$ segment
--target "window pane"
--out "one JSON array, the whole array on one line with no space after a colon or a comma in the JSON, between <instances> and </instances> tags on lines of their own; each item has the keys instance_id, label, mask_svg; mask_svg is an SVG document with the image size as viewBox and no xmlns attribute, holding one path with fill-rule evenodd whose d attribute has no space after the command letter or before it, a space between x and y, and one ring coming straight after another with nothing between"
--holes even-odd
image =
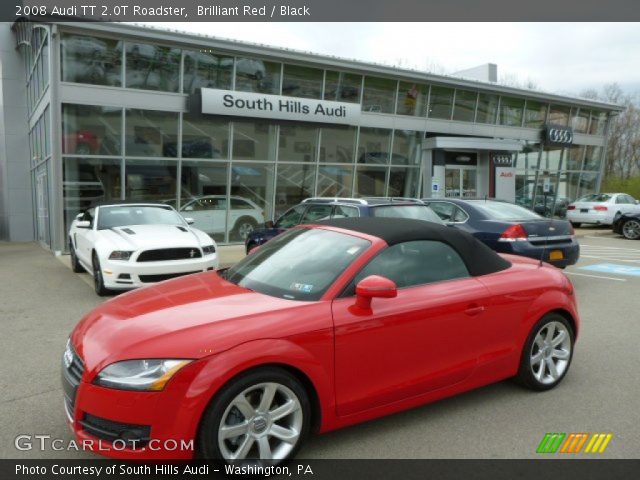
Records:
<instances>
[{"instance_id":1,"label":"window pane","mask_svg":"<svg viewBox=\"0 0 640 480\"><path fill-rule=\"evenodd\" d=\"M126 43L126 87L141 89L177 92L179 87L181 53L180 49L141 43Z\"/></svg>"},{"instance_id":2,"label":"window pane","mask_svg":"<svg viewBox=\"0 0 640 480\"><path fill-rule=\"evenodd\" d=\"M581 146L573 145L568 150L568 154L565 158L565 166L564 170L580 170L582 163L582 158L585 151L585 147Z\"/></svg>"},{"instance_id":3,"label":"window pane","mask_svg":"<svg viewBox=\"0 0 640 480\"><path fill-rule=\"evenodd\" d=\"M279 142L278 147L278 161L284 161L315 162L317 154L318 136L318 127L309 125L308 124L284 124L280 126Z\"/></svg>"},{"instance_id":4,"label":"window pane","mask_svg":"<svg viewBox=\"0 0 640 480\"><path fill-rule=\"evenodd\" d=\"M514 126L520 127L522 124L522 120L524 104L524 100L516 98L502 97L500 103L499 125Z\"/></svg>"},{"instance_id":5,"label":"window pane","mask_svg":"<svg viewBox=\"0 0 640 480\"><path fill-rule=\"evenodd\" d=\"M422 135L422 133L408 130L395 130L393 142L393 147L392 164L409 165L417 164L419 160L419 147Z\"/></svg>"},{"instance_id":6,"label":"window pane","mask_svg":"<svg viewBox=\"0 0 640 480\"><path fill-rule=\"evenodd\" d=\"M354 195L359 196L368 196L381 197L385 195L386 177L387 171L387 167L379 167L369 166L367 167L359 166L357 170L356 182Z\"/></svg>"},{"instance_id":7,"label":"window pane","mask_svg":"<svg viewBox=\"0 0 640 480\"><path fill-rule=\"evenodd\" d=\"M474 122L475 110L478 96L477 92L461 90L456 90L455 102L453 119L457 121Z\"/></svg>"},{"instance_id":8,"label":"window pane","mask_svg":"<svg viewBox=\"0 0 640 480\"><path fill-rule=\"evenodd\" d=\"M146 160L133 160L127 159L125 165L125 199L136 201L165 202L175 206L177 194L177 161L171 160L150 161Z\"/></svg>"},{"instance_id":9,"label":"window pane","mask_svg":"<svg viewBox=\"0 0 640 480\"><path fill-rule=\"evenodd\" d=\"M343 72L331 71L326 71L324 99L328 100L353 103L360 103L360 93L362 81L362 75Z\"/></svg>"},{"instance_id":10,"label":"window pane","mask_svg":"<svg viewBox=\"0 0 640 480\"><path fill-rule=\"evenodd\" d=\"M272 94L280 94L280 86L281 64L272 62L263 61L259 59L238 57L236 60L236 82L235 86L236 90L241 91L256 92Z\"/></svg>"},{"instance_id":11,"label":"window pane","mask_svg":"<svg viewBox=\"0 0 640 480\"><path fill-rule=\"evenodd\" d=\"M122 42L116 40L71 34L62 34L61 43L61 58L62 80L68 82L86 83L90 84L114 86L121 86L122 56Z\"/></svg>"},{"instance_id":12,"label":"window pane","mask_svg":"<svg viewBox=\"0 0 640 480\"><path fill-rule=\"evenodd\" d=\"M175 157L178 127L178 113L133 109L127 109L125 126L126 144L126 156Z\"/></svg>"},{"instance_id":13,"label":"window pane","mask_svg":"<svg viewBox=\"0 0 640 480\"><path fill-rule=\"evenodd\" d=\"M430 101L429 118L440 119L444 119L448 120L451 119L454 89L445 87L433 86L432 85L430 95Z\"/></svg>"},{"instance_id":14,"label":"window pane","mask_svg":"<svg viewBox=\"0 0 640 480\"><path fill-rule=\"evenodd\" d=\"M244 241L250 232L268 219L273 219L273 202L275 165L266 164L241 163L232 166L231 195L230 201L231 207L228 222L230 234L229 241Z\"/></svg>"},{"instance_id":15,"label":"window pane","mask_svg":"<svg viewBox=\"0 0 640 480\"><path fill-rule=\"evenodd\" d=\"M395 99L396 93L397 81L389 79L372 77L365 77L363 101L363 111L385 113L394 113Z\"/></svg>"},{"instance_id":16,"label":"window pane","mask_svg":"<svg viewBox=\"0 0 640 480\"><path fill-rule=\"evenodd\" d=\"M183 161L181 173L181 201L180 212L183 217L194 219L194 227L207 233L217 241L224 241L226 232L227 214L227 188L228 162L205 162Z\"/></svg>"},{"instance_id":17,"label":"window pane","mask_svg":"<svg viewBox=\"0 0 640 480\"><path fill-rule=\"evenodd\" d=\"M85 158L71 158L65 157L63 161L63 184L64 206L65 232L68 232L71 223L77 214L90 207L93 203L104 200L117 200L121 198L121 164L119 159Z\"/></svg>"},{"instance_id":18,"label":"window pane","mask_svg":"<svg viewBox=\"0 0 640 480\"><path fill-rule=\"evenodd\" d=\"M595 193L596 189L598 174L594 172L583 172L580 174L579 187L579 191L578 196L581 197L586 195Z\"/></svg>"},{"instance_id":19,"label":"window pane","mask_svg":"<svg viewBox=\"0 0 640 480\"><path fill-rule=\"evenodd\" d=\"M602 151L602 147L588 146L587 145L586 149L583 169L591 171L600 171Z\"/></svg>"},{"instance_id":20,"label":"window pane","mask_svg":"<svg viewBox=\"0 0 640 480\"><path fill-rule=\"evenodd\" d=\"M558 199L562 199L557 202L559 209L555 214L560 214L561 217L566 216L566 208L567 204L576 199L578 194L579 178L580 174L576 172L576 173L571 172L569 173L561 173L558 185Z\"/></svg>"},{"instance_id":21,"label":"window pane","mask_svg":"<svg viewBox=\"0 0 640 480\"><path fill-rule=\"evenodd\" d=\"M593 135L604 135L607 118L606 112L602 112L592 111L591 114L591 121L589 129L589 133Z\"/></svg>"},{"instance_id":22,"label":"window pane","mask_svg":"<svg viewBox=\"0 0 640 480\"><path fill-rule=\"evenodd\" d=\"M547 105L541 102L531 100L527 100L526 105L524 124L525 127L534 128L541 127L545 123L547 110Z\"/></svg>"},{"instance_id":23,"label":"window pane","mask_svg":"<svg viewBox=\"0 0 640 480\"><path fill-rule=\"evenodd\" d=\"M321 135L320 162L337 163L353 163L356 132L356 127L321 127Z\"/></svg>"},{"instance_id":24,"label":"window pane","mask_svg":"<svg viewBox=\"0 0 640 480\"><path fill-rule=\"evenodd\" d=\"M396 113L400 115L427 116L427 111L428 85L409 82L399 82L399 92L397 104L397 109Z\"/></svg>"},{"instance_id":25,"label":"window pane","mask_svg":"<svg viewBox=\"0 0 640 480\"><path fill-rule=\"evenodd\" d=\"M229 128L230 122L226 119L210 115L190 114L183 114L183 121L182 156L185 158L204 158L211 159L228 158L229 136ZM165 152L171 152L165 156L175 157L177 150L177 144L164 146Z\"/></svg>"},{"instance_id":26,"label":"window pane","mask_svg":"<svg viewBox=\"0 0 640 480\"><path fill-rule=\"evenodd\" d=\"M392 167L390 171L388 196L395 197L402 197L415 198L418 196L419 176L419 168Z\"/></svg>"},{"instance_id":27,"label":"window pane","mask_svg":"<svg viewBox=\"0 0 640 480\"><path fill-rule=\"evenodd\" d=\"M493 94L480 93L479 96L476 120L477 123L492 124L496 123L498 100L498 96Z\"/></svg>"},{"instance_id":28,"label":"window pane","mask_svg":"<svg viewBox=\"0 0 640 480\"><path fill-rule=\"evenodd\" d=\"M318 177L317 196L324 197L351 197L353 174L353 167L329 166L320 166Z\"/></svg>"},{"instance_id":29,"label":"window pane","mask_svg":"<svg viewBox=\"0 0 640 480\"><path fill-rule=\"evenodd\" d=\"M553 105L552 104L550 108L549 119L549 123L557 125L566 126L568 125L570 108L568 107Z\"/></svg>"},{"instance_id":30,"label":"window pane","mask_svg":"<svg viewBox=\"0 0 640 480\"><path fill-rule=\"evenodd\" d=\"M572 124L574 131L578 133L587 133L590 115L590 111L581 107L580 110L576 109L573 109L573 113Z\"/></svg>"},{"instance_id":31,"label":"window pane","mask_svg":"<svg viewBox=\"0 0 640 480\"><path fill-rule=\"evenodd\" d=\"M550 149L548 148L543 151L540 167L542 170L546 170L552 173L556 172L558 170L562 154L563 148L558 148Z\"/></svg>"},{"instance_id":32,"label":"window pane","mask_svg":"<svg viewBox=\"0 0 640 480\"><path fill-rule=\"evenodd\" d=\"M321 99L323 77L323 70L307 67L284 64L284 70L282 88L282 94L297 97Z\"/></svg>"},{"instance_id":33,"label":"window pane","mask_svg":"<svg viewBox=\"0 0 640 480\"><path fill-rule=\"evenodd\" d=\"M275 216L276 218L283 214L286 210L299 203L304 199L313 196L316 171L316 166L308 164L299 165L295 164L287 164L279 163L276 185Z\"/></svg>"},{"instance_id":34,"label":"window pane","mask_svg":"<svg viewBox=\"0 0 640 480\"><path fill-rule=\"evenodd\" d=\"M121 155L122 110L118 107L104 107L70 104L62 104L62 124L63 128L62 147L63 153L85 155Z\"/></svg>"},{"instance_id":35,"label":"window pane","mask_svg":"<svg viewBox=\"0 0 640 480\"><path fill-rule=\"evenodd\" d=\"M300 223L303 224L307 224L329 219L333 208L331 205L328 205L309 205L306 210L304 214Z\"/></svg>"},{"instance_id":36,"label":"window pane","mask_svg":"<svg viewBox=\"0 0 640 480\"><path fill-rule=\"evenodd\" d=\"M184 71L183 90L186 94L195 92L197 88L208 88L225 89L230 90L232 86L233 65L234 57L219 55L206 50L197 51L184 51Z\"/></svg>"},{"instance_id":37,"label":"window pane","mask_svg":"<svg viewBox=\"0 0 640 480\"><path fill-rule=\"evenodd\" d=\"M266 160L275 160L276 150L276 126L267 121L254 120L252 121L234 121L233 126L234 136L232 153L233 159Z\"/></svg>"},{"instance_id":38,"label":"window pane","mask_svg":"<svg viewBox=\"0 0 640 480\"><path fill-rule=\"evenodd\" d=\"M357 157L359 163L384 164L389 164L389 153L391 138L391 130L379 128L367 128L361 127L360 130L358 152Z\"/></svg>"}]
</instances>

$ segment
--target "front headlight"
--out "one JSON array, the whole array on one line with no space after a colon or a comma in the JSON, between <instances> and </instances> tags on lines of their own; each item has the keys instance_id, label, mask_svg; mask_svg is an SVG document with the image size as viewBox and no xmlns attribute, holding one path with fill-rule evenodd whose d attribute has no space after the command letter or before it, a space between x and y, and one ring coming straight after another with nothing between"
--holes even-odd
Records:
<instances>
[{"instance_id":1,"label":"front headlight","mask_svg":"<svg viewBox=\"0 0 640 480\"><path fill-rule=\"evenodd\" d=\"M208 255L213 254L217 251L216 250L214 245L208 245L210 246L206 246L202 247L203 255Z\"/></svg>"},{"instance_id":2,"label":"front headlight","mask_svg":"<svg viewBox=\"0 0 640 480\"><path fill-rule=\"evenodd\" d=\"M126 261L129 260L133 252L131 251L114 251L109 255L109 260L122 260Z\"/></svg>"},{"instance_id":3,"label":"front headlight","mask_svg":"<svg viewBox=\"0 0 640 480\"><path fill-rule=\"evenodd\" d=\"M126 390L149 391L161 391L172 377L176 373L183 367L192 361L190 360L168 359L164 360L156 359L150 359L148 360L129 360L114 363L106 367L99 373L94 382L99 385L106 387Z\"/></svg>"}]
</instances>

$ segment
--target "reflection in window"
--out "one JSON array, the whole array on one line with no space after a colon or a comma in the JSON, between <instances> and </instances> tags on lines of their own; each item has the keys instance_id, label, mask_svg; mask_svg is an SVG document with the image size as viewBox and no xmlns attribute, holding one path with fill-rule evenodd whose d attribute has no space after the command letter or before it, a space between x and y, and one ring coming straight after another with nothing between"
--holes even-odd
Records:
<instances>
[{"instance_id":1,"label":"reflection in window","mask_svg":"<svg viewBox=\"0 0 640 480\"><path fill-rule=\"evenodd\" d=\"M477 92L462 90L456 90L453 120L459 121L470 122L474 121L477 98Z\"/></svg>"},{"instance_id":2,"label":"reflection in window","mask_svg":"<svg viewBox=\"0 0 640 480\"><path fill-rule=\"evenodd\" d=\"M569 121L570 107L567 107L555 105L551 105L549 115L549 123L554 125L567 126Z\"/></svg>"},{"instance_id":3,"label":"reflection in window","mask_svg":"<svg viewBox=\"0 0 640 480\"><path fill-rule=\"evenodd\" d=\"M353 176L353 166L320 166L318 174L317 196L324 197L350 197L351 195Z\"/></svg>"},{"instance_id":4,"label":"reflection in window","mask_svg":"<svg viewBox=\"0 0 640 480\"><path fill-rule=\"evenodd\" d=\"M402 197L415 198L418 196L419 180L419 168L395 167L390 168L388 196L395 197Z\"/></svg>"},{"instance_id":5,"label":"reflection in window","mask_svg":"<svg viewBox=\"0 0 640 480\"><path fill-rule=\"evenodd\" d=\"M392 164L407 165L417 164L419 160L419 147L422 135L421 132L417 132L408 130L394 130Z\"/></svg>"},{"instance_id":6,"label":"reflection in window","mask_svg":"<svg viewBox=\"0 0 640 480\"><path fill-rule=\"evenodd\" d=\"M206 50L199 51L185 51L184 56L184 80L183 91L186 93L193 93L199 88L208 88L225 89L230 90L232 86L233 64L234 60L233 57L215 54Z\"/></svg>"},{"instance_id":7,"label":"reflection in window","mask_svg":"<svg viewBox=\"0 0 640 480\"><path fill-rule=\"evenodd\" d=\"M122 42L116 40L63 33L61 39L61 57L62 81L69 82L84 83L98 85L121 86L122 56Z\"/></svg>"},{"instance_id":8,"label":"reflection in window","mask_svg":"<svg viewBox=\"0 0 640 480\"><path fill-rule=\"evenodd\" d=\"M354 103L359 103L360 99L360 94L362 82L362 75L335 71L326 71L325 78L325 84L324 99L327 100Z\"/></svg>"},{"instance_id":9,"label":"reflection in window","mask_svg":"<svg viewBox=\"0 0 640 480\"><path fill-rule=\"evenodd\" d=\"M585 152L584 165L583 170L596 171L600 171L602 152L602 147L591 146L587 146Z\"/></svg>"},{"instance_id":10,"label":"reflection in window","mask_svg":"<svg viewBox=\"0 0 640 480\"><path fill-rule=\"evenodd\" d=\"M276 218L283 214L289 208L300 203L304 199L314 196L314 186L316 171L316 166L309 164L289 164L279 163L276 184L275 209L274 217Z\"/></svg>"},{"instance_id":11,"label":"reflection in window","mask_svg":"<svg viewBox=\"0 0 640 480\"><path fill-rule=\"evenodd\" d=\"M278 147L278 161L285 161L314 162L316 158L317 147L318 143L318 127L304 124L292 124L281 124L280 129Z\"/></svg>"},{"instance_id":12,"label":"reflection in window","mask_svg":"<svg viewBox=\"0 0 640 480\"><path fill-rule=\"evenodd\" d=\"M271 164L243 163L232 166L231 177L230 217L228 221L230 233L229 241L244 241L251 231L268 220L273 218L273 209L272 200L274 184L275 166Z\"/></svg>"},{"instance_id":13,"label":"reflection in window","mask_svg":"<svg viewBox=\"0 0 640 480\"><path fill-rule=\"evenodd\" d=\"M522 123L524 103L524 99L506 97L502 97L500 101L499 124L507 126L515 126L520 127Z\"/></svg>"},{"instance_id":14,"label":"reflection in window","mask_svg":"<svg viewBox=\"0 0 640 480\"><path fill-rule=\"evenodd\" d=\"M130 156L161 157L176 157L176 150L178 127L178 113L135 109L127 109L125 125L126 148L125 155Z\"/></svg>"},{"instance_id":15,"label":"reflection in window","mask_svg":"<svg viewBox=\"0 0 640 480\"><path fill-rule=\"evenodd\" d=\"M498 103L498 96L493 94L481 93L479 94L476 120L477 123L492 124L496 123Z\"/></svg>"},{"instance_id":16,"label":"reflection in window","mask_svg":"<svg viewBox=\"0 0 640 480\"><path fill-rule=\"evenodd\" d=\"M365 77L363 97L363 111L383 113L394 113L397 81L391 79L372 77Z\"/></svg>"},{"instance_id":17,"label":"reflection in window","mask_svg":"<svg viewBox=\"0 0 640 480\"><path fill-rule=\"evenodd\" d=\"M597 184L598 173L594 172L583 172L580 174L579 185L579 192L577 197L581 197L587 195L595 193Z\"/></svg>"},{"instance_id":18,"label":"reflection in window","mask_svg":"<svg viewBox=\"0 0 640 480\"><path fill-rule=\"evenodd\" d=\"M62 151L67 154L88 155L121 155L122 108L116 107L104 107L70 104L62 104L62 124L63 128L62 145Z\"/></svg>"},{"instance_id":19,"label":"reflection in window","mask_svg":"<svg viewBox=\"0 0 640 480\"><path fill-rule=\"evenodd\" d=\"M361 127L360 131L357 158L357 163L385 164L389 164L389 154L391 138L391 130L379 128L369 128Z\"/></svg>"},{"instance_id":20,"label":"reflection in window","mask_svg":"<svg viewBox=\"0 0 640 480\"><path fill-rule=\"evenodd\" d=\"M134 160L126 159L125 164L125 199L135 201L165 202L175 207L177 195L177 161L173 160L150 161L148 160Z\"/></svg>"},{"instance_id":21,"label":"reflection in window","mask_svg":"<svg viewBox=\"0 0 640 480\"><path fill-rule=\"evenodd\" d=\"M400 115L423 116L427 116L427 102L429 86L428 85L411 82L401 82L399 84L399 90L396 113Z\"/></svg>"},{"instance_id":22,"label":"reflection in window","mask_svg":"<svg viewBox=\"0 0 640 480\"><path fill-rule=\"evenodd\" d=\"M298 97L319 99L321 98L323 79L323 70L313 68L294 65L289 65L285 64L284 69L282 87L282 95Z\"/></svg>"},{"instance_id":23,"label":"reflection in window","mask_svg":"<svg viewBox=\"0 0 640 480\"><path fill-rule=\"evenodd\" d=\"M582 160L585 150L585 146L572 145L567 151L565 158L566 170L581 170Z\"/></svg>"},{"instance_id":24,"label":"reflection in window","mask_svg":"<svg viewBox=\"0 0 640 480\"><path fill-rule=\"evenodd\" d=\"M589 124L590 112L589 110L582 108L578 109L574 109L573 111L572 126L574 131L578 133L587 133Z\"/></svg>"},{"instance_id":25,"label":"reflection in window","mask_svg":"<svg viewBox=\"0 0 640 480\"><path fill-rule=\"evenodd\" d=\"M182 156L185 158L204 158L211 159L228 158L229 136L229 121L215 116L184 113L183 119ZM170 145L165 145L164 149L167 156L175 157L177 152L177 143Z\"/></svg>"},{"instance_id":26,"label":"reflection in window","mask_svg":"<svg viewBox=\"0 0 640 480\"><path fill-rule=\"evenodd\" d=\"M562 172L560 176L558 186L558 200L557 202L560 207L560 211L555 213L559 213L561 217L566 214L566 204L578 198L579 181L580 173L566 173Z\"/></svg>"},{"instance_id":27,"label":"reflection in window","mask_svg":"<svg viewBox=\"0 0 640 480\"><path fill-rule=\"evenodd\" d=\"M125 70L126 78L125 87L130 88L174 92L178 91L179 85L181 54L181 49L141 43L126 43L126 66Z\"/></svg>"},{"instance_id":28,"label":"reflection in window","mask_svg":"<svg viewBox=\"0 0 640 480\"><path fill-rule=\"evenodd\" d=\"M531 100L527 100L526 105L524 122L524 126L530 128L539 128L545 123L546 119L547 109L547 105L541 102Z\"/></svg>"},{"instance_id":29,"label":"reflection in window","mask_svg":"<svg viewBox=\"0 0 640 480\"><path fill-rule=\"evenodd\" d=\"M589 129L589 133L593 135L604 135L607 118L606 112L591 111L591 121Z\"/></svg>"},{"instance_id":30,"label":"reflection in window","mask_svg":"<svg viewBox=\"0 0 640 480\"><path fill-rule=\"evenodd\" d=\"M357 169L356 182L354 195L359 196L368 196L381 197L385 195L387 168L383 167L367 166L368 167L359 166Z\"/></svg>"},{"instance_id":31,"label":"reflection in window","mask_svg":"<svg viewBox=\"0 0 640 480\"><path fill-rule=\"evenodd\" d=\"M543 151L541 162L541 169L549 171L557 171L559 167L562 156L563 148L548 148Z\"/></svg>"},{"instance_id":32,"label":"reflection in window","mask_svg":"<svg viewBox=\"0 0 640 480\"><path fill-rule=\"evenodd\" d=\"M347 127L333 127L327 126L321 128L321 144L319 161L331 163L352 163L354 160L354 152L356 132L356 128L351 126Z\"/></svg>"},{"instance_id":33,"label":"reflection in window","mask_svg":"<svg viewBox=\"0 0 640 480\"><path fill-rule=\"evenodd\" d=\"M443 119L447 120L451 119L453 102L454 89L446 87L432 86L431 88L430 97L429 118L439 119Z\"/></svg>"},{"instance_id":34,"label":"reflection in window","mask_svg":"<svg viewBox=\"0 0 640 480\"><path fill-rule=\"evenodd\" d=\"M254 58L248 58L238 57L236 60L236 79L235 88L239 91L255 92L271 94L280 94L280 89L281 63L269 62Z\"/></svg>"},{"instance_id":35,"label":"reflection in window","mask_svg":"<svg viewBox=\"0 0 640 480\"><path fill-rule=\"evenodd\" d=\"M269 121L255 120L249 120L245 121L233 121L233 142L232 157L235 159L252 160L275 160L276 150L276 126Z\"/></svg>"}]
</instances>

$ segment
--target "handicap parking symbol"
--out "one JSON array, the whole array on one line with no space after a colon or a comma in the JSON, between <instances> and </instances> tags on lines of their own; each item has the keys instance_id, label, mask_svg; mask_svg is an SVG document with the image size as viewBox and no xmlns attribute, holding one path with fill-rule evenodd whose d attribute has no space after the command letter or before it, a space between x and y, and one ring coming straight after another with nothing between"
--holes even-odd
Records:
<instances>
[{"instance_id":1,"label":"handicap parking symbol","mask_svg":"<svg viewBox=\"0 0 640 480\"><path fill-rule=\"evenodd\" d=\"M632 276L636 276L640 277L640 267L636 267L632 266L617 264L605 263L600 263L602 264L597 264L580 267L578 269L593 271L603 273L615 274Z\"/></svg>"}]
</instances>

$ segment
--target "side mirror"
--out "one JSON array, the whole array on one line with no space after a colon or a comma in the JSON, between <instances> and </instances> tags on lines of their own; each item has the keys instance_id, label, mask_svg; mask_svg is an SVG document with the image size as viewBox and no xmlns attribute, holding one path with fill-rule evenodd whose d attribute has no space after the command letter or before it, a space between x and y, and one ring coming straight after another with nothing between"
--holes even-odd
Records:
<instances>
[{"instance_id":1,"label":"side mirror","mask_svg":"<svg viewBox=\"0 0 640 480\"><path fill-rule=\"evenodd\" d=\"M274 228L274 224L275 225L273 220L270 220L265 222L265 228L272 229L270 228Z\"/></svg>"},{"instance_id":2,"label":"side mirror","mask_svg":"<svg viewBox=\"0 0 640 480\"><path fill-rule=\"evenodd\" d=\"M91 227L91 225L89 221L77 221L76 224L76 228L85 229L90 229Z\"/></svg>"},{"instance_id":3,"label":"side mirror","mask_svg":"<svg viewBox=\"0 0 640 480\"><path fill-rule=\"evenodd\" d=\"M189 217L185 217L184 219L188 225L192 225L196 222L195 221L193 218Z\"/></svg>"},{"instance_id":4,"label":"side mirror","mask_svg":"<svg viewBox=\"0 0 640 480\"><path fill-rule=\"evenodd\" d=\"M356 307L367 310L371 308L371 302L372 298L393 298L397 296L397 286L393 281L385 277L374 275L370 275L359 282L356 286Z\"/></svg>"}]
</instances>

